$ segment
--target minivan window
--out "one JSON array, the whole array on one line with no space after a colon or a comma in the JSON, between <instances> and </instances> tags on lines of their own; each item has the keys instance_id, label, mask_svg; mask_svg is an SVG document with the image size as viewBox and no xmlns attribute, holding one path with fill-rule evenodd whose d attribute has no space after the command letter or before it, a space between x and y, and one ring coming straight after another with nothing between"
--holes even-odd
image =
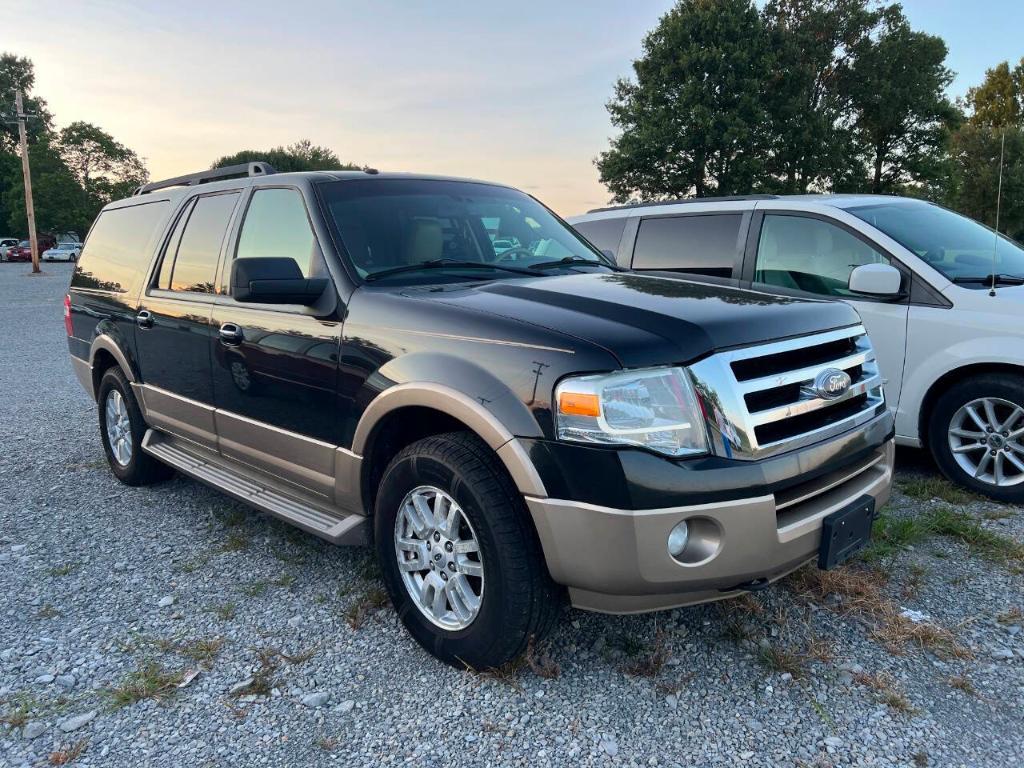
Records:
<instances>
[{"instance_id":1,"label":"minivan window","mask_svg":"<svg viewBox=\"0 0 1024 768\"><path fill-rule=\"evenodd\" d=\"M617 252L624 230L627 219L623 217L614 217L580 222L573 225L575 229L583 235L589 242L607 255L609 254L613 257Z\"/></svg>"},{"instance_id":2,"label":"minivan window","mask_svg":"<svg viewBox=\"0 0 1024 768\"><path fill-rule=\"evenodd\" d=\"M674 270L719 277L731 277L740 250L739 237L742 220L742 213L704 214L646 219L641 222L634 250L633 268L649 270Z\"/></svg>"},{"instance_id":3,"label":"minivan window","mask_svg":"<svg viewBox=\"0 0 1024 768\"><path fill-rule=\"evenodd\" d=\"M163 200L102 211L88 236L70 285L77 288L88 288L126 293L135 290L149 265L154 242L169 211L170 202Z\"/></svg>"},{"instance_id":4,"label":"minivan window","mask_svg":"<svg viewBox=\"0 0 1024 768\"><path fill-rule=\"evenodd\" d=\"M169 248L164 258L165 263L174 255L169 281L170 291L214 293L215 275L221 248L239 193L230 193L198 197L188 217L174 253Z\"/></svg>"},{"instance_id":5,"label":"minivan window","mask_svg":"<svg viewBox=\"0 0 1024 768\"><path fill-rule=\"evenodd\" d=\"M574 261L566 269L596 267L607 266L611 263L568 226L530 196L513 189L480 183L440 180L384 179L376 180L345 180L318 185L317 189L326 210L330 226L361 277L373 279L375 273L389 273L383 279L404 282L419 280L441 281L516 278L536 266L545 265L538 275L548 274L565 259ZM399 275L390 272L401 268Z\"/></svg>"},{"instance_id":6,"label":"minivan window","mask_svg":"<svg viewBox=\"0 0 1024 768\"><path fill-rule=\"evenodd\" d=\"M236 254L237 258L289 257L295 259L306 278L310 276L315 242L301 195L295 189L271 188L254 191L243 222Z\"/></svg>"},{"instance_id":7,"label":"minivan window","mask_svg":"<svg viewBox=\"0 0 1024 768\"><path fill-rule=\"evenodd\" d=\"M755 281L765 285L804 291L825 296L863 298L848 289L849 275L855 267L867 264L890 263L888 258L849 232L829 222L803 216L766 214L763 221L756 259Z\"/></svg>"},{"instance_id":8,"label":"minivan window","mask_svg":"<svg viewBox=\"0 0 1024 768\"><path fill-rule=\"evenodd\" d=\"M849 208L850 213L885 233L951 280L987 277L993 273L1024 278L1024 247L1015 241L994 231L974 220L936 205L922 202L902 202Z\"/></svg>"}]
</instances>

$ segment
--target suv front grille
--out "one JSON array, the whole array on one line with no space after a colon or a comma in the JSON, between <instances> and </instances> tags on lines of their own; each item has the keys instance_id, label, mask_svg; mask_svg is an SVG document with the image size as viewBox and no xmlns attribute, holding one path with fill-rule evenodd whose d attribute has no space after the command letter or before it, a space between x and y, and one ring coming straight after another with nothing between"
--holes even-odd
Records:
<instances>
[{"instance_id":1,"label":"suv front grille","mask_svg":"<svg viewBox=\"0 0 1024 768\"><path fill-rule=\"evenodd\" d=\"M690 367L696 388L703 402L716 453L729 457L755 459L783 452L824 439L856 427L884 411L883 385L871 345L862 325L836 331L718 353ZM842 370L850 376L850 387L841 395L833 399L822 397L813 387L818 374L830 369Z\"/></svg>"}]
</instances>

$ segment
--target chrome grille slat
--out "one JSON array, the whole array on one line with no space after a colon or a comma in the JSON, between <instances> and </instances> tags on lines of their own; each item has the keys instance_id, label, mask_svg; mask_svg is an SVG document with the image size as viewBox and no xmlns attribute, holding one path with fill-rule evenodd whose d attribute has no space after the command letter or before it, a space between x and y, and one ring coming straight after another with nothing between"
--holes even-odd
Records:
<instances>
[{"instance_id":1,"label":"chrome grille slat","mask_svg":"<svg viewBox=\"0 0 1024 768\"><path fill-rule=\"evenodd\" d=\"M829 400L819 398L803 397L795 403L751 414L750 421L755 427L839 404L864 394L870 390L882 386L882 378L876 374L867 379L852 385L848 391L841 397Z\"/></svg>"},{"instance_id":2,"label":"chrome grille slat","mask_svg":"<svg viewBox=\"0 0 1024 768\"><path fill-rule=\"evenodd\" d=\"M817 365L760 378L740 382L739 386L741 391L745 394L792 384L799 384L812 381L823 366ZM834 361L829 365L844 370L875 361L876 357L873 351L869 349Z\"/></svg>"},{"instance_id":3,"label":"chrome grille slat","mask_svg":"<svg viewBox=\"0 0 1024 768\"><path fill-rule=\"evenodd\" d=\"M874 351L863 327L859 325L818 334L717 353L691 366L689 371L706 411L708 432L715 453L731 458L756 460L814 443L861 426L884 412L883 380L879 372ZM815 378L827 368L849 371L854 380L849 390L836 399L823 399L811 390ZM757 375L762 358L766 370L775 371L768 375Z\"/></svg>"}]
</instances>

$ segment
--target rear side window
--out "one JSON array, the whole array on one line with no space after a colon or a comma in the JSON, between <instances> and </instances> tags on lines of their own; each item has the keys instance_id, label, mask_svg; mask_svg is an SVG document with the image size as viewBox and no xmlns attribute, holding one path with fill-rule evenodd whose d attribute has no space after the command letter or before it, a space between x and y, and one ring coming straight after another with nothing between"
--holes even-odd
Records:
<instances>
[{"instance_id":1,"label":"rear side window","mask_svg":"<svg viewBox=\"0 0 1024 768\"><path fill-rule=\"evenodd\" d=\"M125 293L132 292L136 289L149 265L154 244L170 208L170 203L167 200L108 210L101 212L88 237L74 274L71 285L76 288L87 288Z\"/></svg>"},{"instance_id":2,"label":"rear side window","mask_svg":"<svg viewBox=\"0 0 1024 768\"><path fill-rule=\"evenodd\" d=\"M272 188L255 191L246 212L240 235L236 254L237 258L289 257L295 260L306 277L311 276L314 248L314 236L309 223L304 203L299 193L294 189Z\"/></svg>"},{"instance_id":3,"label":"rear side window","mask_svg":"<svg viewBox=\"0 0 1024 768\"><path fill-rule=\"evenodd\" d=\"M600 250L614 259L625 227L626 217L617 217L594 220L577 223L572 226L585 237L589 242Z\"/></svg>"},{"instance_id":4,"label":"rear side window","mask_svg":"<svg viewBox=\"0 0 1024 768\"><path fill-rule=\"evenodd\" d=\"M192 206L191 211L186 211L180 218L174 234L170 239L158 280L158 287L183 292L214 293L215 275L221 249L233 211L238 199L238 192L199 197Z\"/></svg>"},{"instance_id":5,"label":"rear side window","mask_svg":"<svg viewBox=\"0 0 1024 768\"><path fill-rule=\"evenodd\" d=\"M742 219L742 213L731 213L648 219L641 221L634 252L633 269L672 270L721 277L730 277L740 252L739 236Z\"/></svg>"}]
</instances>

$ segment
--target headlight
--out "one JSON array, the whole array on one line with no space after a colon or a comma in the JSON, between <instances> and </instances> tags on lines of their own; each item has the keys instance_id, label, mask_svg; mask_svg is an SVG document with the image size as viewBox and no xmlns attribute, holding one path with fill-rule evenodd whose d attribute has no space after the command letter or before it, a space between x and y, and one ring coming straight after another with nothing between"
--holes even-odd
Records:
<instances>
[{"instance_id":1,"label":"headlight","mask_svg":"<svg viewBox=\"0 0 1024 768\"><path fill-rule=\"evenodd\" d=\"M559 383L555 391L557 436L561 439L579 442L637 446L675 457L703 454L709 449L701 411L686 371L681 368L660 368L566 378Z\"/></svg>"}]
</instances>

